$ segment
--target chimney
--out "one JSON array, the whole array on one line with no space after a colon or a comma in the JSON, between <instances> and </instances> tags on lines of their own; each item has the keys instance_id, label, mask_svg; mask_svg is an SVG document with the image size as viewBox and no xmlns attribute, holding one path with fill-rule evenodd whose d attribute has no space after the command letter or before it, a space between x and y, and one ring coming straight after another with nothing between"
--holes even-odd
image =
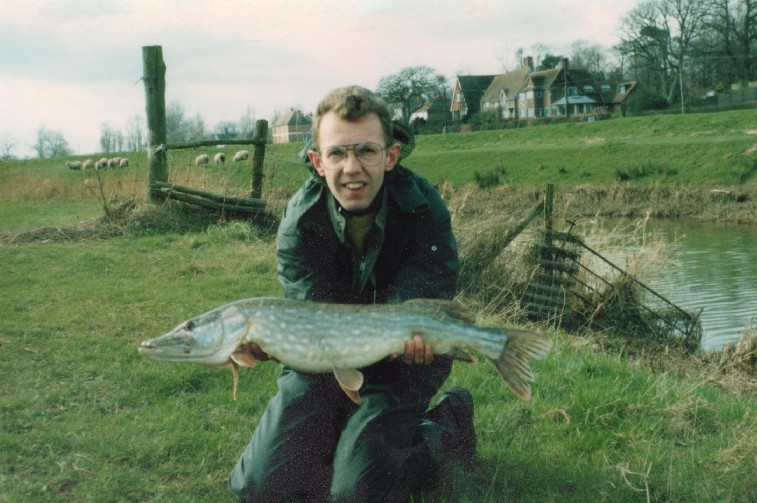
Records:
<instances>
[{"instance_id":1,"label":"chimney","mask_svg":"<svg viewBox=\"0 0 757 503\"><path fill-rule=\"evenodd\" d=\"M560 64L560 68L561 68L567 71L569 69L568 58L562 58Z\"/></svg>"},{"instance_id":2,"label":"chimney","mask_svg":"<svg viewBox=\"0 0 757 503\"><path fill-rule=\"evenodd\" d=\"M523 58L522 63L523 68L527 68L529 72L533 72L534 68L533 62L533 58L532 56L528 56Z\"/></svg>"}]
</instances>

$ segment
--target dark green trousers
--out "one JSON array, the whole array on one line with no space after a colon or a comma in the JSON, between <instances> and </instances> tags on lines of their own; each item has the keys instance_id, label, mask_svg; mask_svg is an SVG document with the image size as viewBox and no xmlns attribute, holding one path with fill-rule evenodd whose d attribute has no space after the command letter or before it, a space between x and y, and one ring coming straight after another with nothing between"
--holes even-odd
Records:
<instances>
[{"instance_id":1,"label":"dark green trousers","mask_svg":"<svg viewBox=\"0 0 757 503\"><path fill-rule=\"evenodd\" d=\"M434 473L440 461L442 426L424 418L429 402L449 375L451 362L438 356L430 366L408 365L400 361L379 363L364 369L365 383L361 391L362 403L356 406L341 390L332 374L304 374L288 368L283 369L278 379L279 391L269 403L248 445L242 454L229 479L229 490L242 501L269 502L293 501L382 502L407 501L411 492L420 487Z\"/></svg>"}]
</instances>

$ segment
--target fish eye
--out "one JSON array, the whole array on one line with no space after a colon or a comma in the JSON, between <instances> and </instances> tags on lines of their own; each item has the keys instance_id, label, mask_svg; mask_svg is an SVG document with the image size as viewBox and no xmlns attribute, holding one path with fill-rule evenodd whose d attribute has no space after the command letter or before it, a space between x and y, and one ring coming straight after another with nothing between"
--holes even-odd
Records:
<instances>
[{"instance_id":1,"label":"fish eye","mask_svg":"<svg viewBox=\"0 0 757 503\"><path fill-rule=\"evenodd\" d=\"M194 330L195 326L195 325L194 321L189 321L185 324L184 328L185 330L190 332Z\"/></svg>"}]
</instances>

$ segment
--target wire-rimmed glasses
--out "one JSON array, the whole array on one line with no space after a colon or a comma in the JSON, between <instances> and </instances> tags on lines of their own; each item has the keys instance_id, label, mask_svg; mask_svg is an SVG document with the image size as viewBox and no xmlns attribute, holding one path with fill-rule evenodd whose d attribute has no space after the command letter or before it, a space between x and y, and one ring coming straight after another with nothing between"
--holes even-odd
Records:
<instances>
[{"instance_id":1,"label":"wire-rimmed glasses","mask_svg":"<svg viewBox=\"0 0 757 503\"><path fill-rule=\"evenodd\" d=\"M352 150L359 163L364 167L374 167L380 164L384 157L386 147L374 142L365 142L356 144L336 145L328 146L319 152L323 165L329 169L337 169L343 167L349 155L349 150Z\"/></svg>"}]
</instances>

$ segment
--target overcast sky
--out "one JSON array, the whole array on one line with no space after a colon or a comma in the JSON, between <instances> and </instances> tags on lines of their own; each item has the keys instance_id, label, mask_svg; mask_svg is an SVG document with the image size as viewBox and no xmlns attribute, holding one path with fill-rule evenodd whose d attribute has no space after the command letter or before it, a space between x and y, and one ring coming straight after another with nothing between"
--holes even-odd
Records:
<instances>
[{"instance_id":1,"label":"overcast sky","mask_svg":"<svg viewBox=\"0 0 757 503\"><path fill-rule=\"evenodd\" d=\"M166 102L180 101L188 118L199 114L210 131L220 121L237 122L249 106L257 119L270 119L274 112L298 106L309 113L325 93L336 87L356 83L375 90L380 78L409 66L426 65L452 80L456 74L495 74L516 67L515 52L542 43L554 54L567 54L571 43L581 40L609 48L618 42L618 22L639 0L345 0L0 0L0 139L10 137L16 140L15 156L33 156L30 146L39 127L60 131L77 154L98 152L101 123L122 131L135 115L145 116L141 47L161 44L167 68Z\"/></svg>"}]
</instances>

